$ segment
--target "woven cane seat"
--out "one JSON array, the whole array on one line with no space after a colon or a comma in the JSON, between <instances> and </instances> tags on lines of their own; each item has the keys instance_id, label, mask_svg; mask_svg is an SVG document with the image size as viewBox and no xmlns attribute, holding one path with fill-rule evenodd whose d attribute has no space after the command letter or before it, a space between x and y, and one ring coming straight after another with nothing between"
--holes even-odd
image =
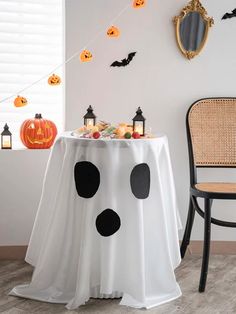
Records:
<instances>
[{"instance_id":1,"label":"woven cane seat","mask_svg":"<svg viewBox=\"0 0 236 314\"><path fill-rule=\"evenodd\" d=\"M236 183L232 183L212 182L206 182L202 183L199 183L195 185L195 188L201 191L207 192L218 193L235 193L236 195Z\"/></svg>"}]
</instances>

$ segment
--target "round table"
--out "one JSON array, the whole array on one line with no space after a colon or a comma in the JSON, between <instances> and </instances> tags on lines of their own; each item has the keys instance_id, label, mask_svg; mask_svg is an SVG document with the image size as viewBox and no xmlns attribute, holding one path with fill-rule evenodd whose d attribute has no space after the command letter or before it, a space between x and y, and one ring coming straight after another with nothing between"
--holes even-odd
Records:
<instances>
[{"instance_id":1,"label":"round table","mask_svg":"<svg viewBox=\"0 0 236 314\"><path fill-rule=\"evenodd\" d=\"M74 309L88 301L90 297L101 298L122 298L120 304L140 308L151 308L179 297L182 293L175 279L174 269L180 264L178 230L181 226L178 212L167 137L163 135L150 139L127 140L109 139L87 139L77 138L67 131L57 139L51 152L45 176L42 194L25 261L36 267L30 284L15 287L9 294L27 298L56 303L65 303L68 309Z\"/></svg>"}]
</instances>

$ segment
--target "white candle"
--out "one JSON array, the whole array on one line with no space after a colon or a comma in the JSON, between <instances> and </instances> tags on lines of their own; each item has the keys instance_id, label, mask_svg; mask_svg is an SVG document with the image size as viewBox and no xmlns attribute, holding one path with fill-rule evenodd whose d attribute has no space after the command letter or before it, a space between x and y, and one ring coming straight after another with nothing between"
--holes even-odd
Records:
<instances>
[{"instance_id":1,"label":"white candle","mask_svg":"<svg viewBox=\"0 0 236 314\"><path fill-rule=\"evenodd\" d=\"M143 135L143 127L142 123L137 124L136 122L135 126L135 130L133 131L140 133L138 134Z\"/></svg>"},{"instance_id":2,"label":"white candle","mask_svg":"<svg viewBox=\"0 0 236 314\"><path fill-rule=\"evenodd\" d=\"M2 139L3 141L3 148L10 148L11 147L11 143L10 136L6 135L4 135Z\"/></svg>"},{"instance_id":3,"label":"white candle","mask_svg":"<svg viewBox=\"0 0 236 314\"><path fill-rule=\"evenodd\" d=\"M86 124L87 128L90 129L94 126L94 120L92 119L87 119Z\"/></svg>"}]
</instances>

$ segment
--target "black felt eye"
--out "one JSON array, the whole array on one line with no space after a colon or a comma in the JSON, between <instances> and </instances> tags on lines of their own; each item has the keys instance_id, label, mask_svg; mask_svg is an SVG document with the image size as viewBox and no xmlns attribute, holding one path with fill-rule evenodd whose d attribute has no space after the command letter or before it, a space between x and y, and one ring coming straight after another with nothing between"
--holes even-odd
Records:
<instances>
[{"instance_id":1,"label":"black felt eye","mask_svg":"<svg viewBox=\"0 0 236 314\"><path fill-rule=\"evenodd\" d=\"M81 161L83 162L77 162L74 168L74 176L76 188L78 195L84 198L89 198L93 197L96 193L99 187L100 183L100 174L98 169L93 163L85 161Z\"/></svg>"},{"instance_id":2,"label":"black felt eye","mask_svg":"<svg viewBox=\"0 0 236 314\"><path fill-rule=\"evenodd\" d=\"M99 234L105 237L111 236L119 230L121 223L119 215L114 211L111 209L107 209L105 210L97 216L96 221L96 227Z\"/></svg>"},{"instance_id":3,"label":"black felt eye","mask_svg":"<svg viewBox=\"0 0 236 314\"><path fill-rule=\"evenodd\" d=\"M150 186L150 171L149 167L146 163L142 163L137 165L133 168L133 169L131 173L130 180L131 188L132 192L136 198L141 199L145 199L149 196Z\"/></svg>"}]
</instances>

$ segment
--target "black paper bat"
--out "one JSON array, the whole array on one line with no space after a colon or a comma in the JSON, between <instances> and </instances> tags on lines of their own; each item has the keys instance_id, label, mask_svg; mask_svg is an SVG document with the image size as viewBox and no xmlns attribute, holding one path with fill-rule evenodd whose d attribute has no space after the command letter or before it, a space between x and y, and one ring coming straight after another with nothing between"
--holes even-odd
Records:
<instances>
[{"instance_id":1,"label":"black paper bat","mask_svg":"<svg viewBox=\"0 0 236 314\"><path fill-rule=\"evenodd\" d=\"M236 9L235 9L231 12L233 13L225 13L222 18L222 19L226 19L234 17L236 17Z\"/></svg>"},{"instance_id":2,"label":"black paper bat","mask_svg":"<svg viewBox=\"0 0 236 314\"><path fill-rule=\"evenodd\" d=\"M115 61L109 66L114 67L119 67L123 66L123 67L128 65L132 60L134 57L136 53L137 52L131 52L130 54L129 52L127 59L124 59L120 61Z\"/></svg>"}]
</instances>

